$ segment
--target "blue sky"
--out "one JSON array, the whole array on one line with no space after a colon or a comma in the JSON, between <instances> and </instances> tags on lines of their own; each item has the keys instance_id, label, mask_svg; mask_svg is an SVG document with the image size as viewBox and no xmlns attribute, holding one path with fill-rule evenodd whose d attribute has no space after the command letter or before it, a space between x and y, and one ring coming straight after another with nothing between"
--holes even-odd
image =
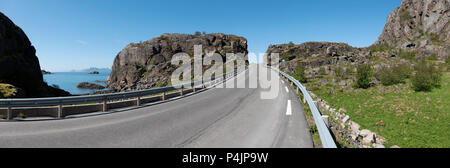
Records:
<instances>
[{"instance_id":1,"label":"blue sky","mask_svg":"<svg viewBox=\"0 0 450 168\"><path fill-rule=\"evenodd\" d=\"M257 54L265 52L269 44L277 44L290 42L299 43L310 41L321 41L344 42L357 47L366 47L376 41L384 26L388 14L401 4L401 0L275 0L271 1L259 0L252 1L236 0L221 1L207 0L195 1L167 0L163 1L137 0L0 0L0 11L5 14L24 30L37 50L37 54L42 68L54 72L93 67L111 67L115 56L129 43L145 41L164 33L187 33L191 34L197 31L212 33L219 32L243 36L248 39L249 51Z\"/></svg>"}]
</instances>

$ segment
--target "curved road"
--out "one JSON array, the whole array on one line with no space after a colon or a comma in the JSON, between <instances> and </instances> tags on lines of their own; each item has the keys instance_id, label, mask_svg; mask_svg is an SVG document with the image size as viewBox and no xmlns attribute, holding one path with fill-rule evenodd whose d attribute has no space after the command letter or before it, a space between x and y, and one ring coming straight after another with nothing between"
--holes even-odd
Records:
<instances>
[{"instance_id":1,"label":"curved road","mask_svg":"<svg viewBox=\"0 0 450 168\"><path fill-rule=\"evenodd\" d=\"M273 147L280 148L313 148L312 140L301 105L293 92L280 80L279 96L275 99L269 100L260 100L260 93L265 90L260 88L254 89L249 88L241 89L213 88L178 99L137 108L131 108L102 113L92 114L88 116L76 116L61 120L49 120L6 122L0 122L0 147L68 147L72 148L85 147L171 147L234 148L269 148ZM237 79L247 78L236 81L248 83L248 75L255 75L248 72L239 74ZM230 80L225 83L235 82Z\"/></svg>"}]
</instances>

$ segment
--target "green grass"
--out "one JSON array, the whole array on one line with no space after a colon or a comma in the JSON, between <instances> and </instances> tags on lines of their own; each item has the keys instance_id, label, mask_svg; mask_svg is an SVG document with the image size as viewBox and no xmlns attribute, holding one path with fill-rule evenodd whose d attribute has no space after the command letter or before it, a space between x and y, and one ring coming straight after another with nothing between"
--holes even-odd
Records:
<instances>
[{"instance_id":1,"label":"green grass","mask_svg":"<svg viewBox=\"0 0 450 168\"><path fill-rule=\"evenodd\" d=\"M347 110L347 114L351 117L352 120L360 124L362 129L368 129L377 133L387 139L386 147L397 145L403 148L449 148L450 146L450 112L450 73L448 72L442 76L442 87L436 88L429 92L414 92L411 87L411 83L408 79L405 84L400 84L386 87L380 85L366 89L358 89L347 94L341 93L342 89L335 86L321 87L313 92L333 106L338 109L342 107ZM327 93L332 87L339 92L334 95ZM379 124L382 120L385 124Z\"/></svg>"}]
</instances>

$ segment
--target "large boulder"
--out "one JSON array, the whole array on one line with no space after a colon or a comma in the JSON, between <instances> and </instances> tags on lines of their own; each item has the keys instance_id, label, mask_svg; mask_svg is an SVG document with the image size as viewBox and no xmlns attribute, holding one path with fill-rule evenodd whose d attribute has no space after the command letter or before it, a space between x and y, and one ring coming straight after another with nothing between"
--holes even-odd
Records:
<instances>
[{"instance_id":1,"label":"large boulder","mask_svg":"<svg viewBox=\"0 0 450 168\"><path fill-rule=\"evenodd\" d=\"M247 54L247 39L233 35L227 35L219 33L214 34L198 34L194 35L184 34L164 34L160 36L141 43L132 43L126 46L116 57L113 64L111 73L107 81L109 89L116 91L123 91L144 89L154 87L166 86L170 84L170 78L172 73L177 67L171 64L171 59L174 54L183 52L193 56L194 50L194 45L202 45L203 50L203 54L208 53L219 53L224 59L227 52L228 53L240 53Z\"/></svg>"},{"instance_id":2,"label":"large boulder","mask_svg":"<svg viewBox=\"0 0 450 168\"><path fill-rule=\"evenodd\" d=\"M22 97L38 97L61 96L71 95L69 93L59 89L50 87L44 82L40 66L39 61L35 54L36 50L32 45L25 33L6 16L0 12L0 83L10 84L18 88L23 91Z\"/></svg>"}]
</instances>

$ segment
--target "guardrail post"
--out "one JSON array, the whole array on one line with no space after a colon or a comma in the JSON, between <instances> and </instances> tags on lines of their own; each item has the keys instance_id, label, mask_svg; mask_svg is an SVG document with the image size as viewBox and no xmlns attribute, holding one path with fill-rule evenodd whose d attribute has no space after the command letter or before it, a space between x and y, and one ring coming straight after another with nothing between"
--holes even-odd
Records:
<instances>
[{"instance_id":1,"label":"guardrail post","mask_svg":"<svg viewBox=\"0 0 450 168\"><path fill-rule=\"evenodd\" d=\"M13 116L12 118L12 107L8 105L7 110L6 119L8 120L12 120Z\"/></svg>"},{"instance_id":2,"label":"guardrail post","mask_svg":"<svg viewBox=\"0 0 450 168\"><path fill-rule=\"evenodd\" d=\"M107 107L107 101L105 96L103 99L102 107L102 111L105 112L108 110Z\"/></svg>"},{"instance_id":3,"label":"guardrail post","mask_svg":"<svg viewBox=\"0 0 450 168\"><path fill-rule=\"evenodd\" d=\"M138 96L136 101L136 105L139 106L141 106L141 97Z\"/></svg>"},{"instance_id":4,"label":"guardrail post","mask_svg":"<svg viewBox=\"0 0 450 168\"><path fill-rule=\"evenodd\" d=\"M197 86L193 85L193 90L194 94L196 91L196 87Z\"/></svg>"},{"instance_id":5,"label":"guardrail post","mask_svg":"<svg viewBox=\"0 0 450 168\"><path fill-rule=\"evenodd\" d=\"M299 94L299 87L296 86L296 93Z\"/></svg>"},{"instance_id":6,"label":"guardrail post","mask_svg":"<svg viewBox=\"0 0 450 168\"><path fill-rule=\"evenodd\" d=\"M319 105L317 101L313 101L313 102L318 110L320 114L322 114L321 109L320 111Z\"/></svg>"},{"instance_id":7,"label":"guardrail post","mask_svg":"<svg viewBox=\"0 0 450 168\"><path fill-rule=\"evenodd\" d=\"M184 84L181 88L180 95L183 96Z\"/></svg>"},{"instance_id":8,"label":"guardrail post","mask_svg":"<svg viewBox=\"0 0 450 168\"><path fill-rule=\"evenodd\" d=\"M327 115L322 115L322 118L324 122L328 129L329 127L330 129L329 122L329 116Z\"/></svg>"},{"instance_id":9,"label":"guardrail post","mask_svg":"<svg viewBox=\"0 0 450 168\"><path fill-rule=\"evenodd\" d=\"M165 101L166 97L166 92L164 91L162 95L162 101Z\"/></svg>"},{"instance_id":10,"label":"guardrail post","mask_svg":"<svg viewBox=\"0 0 450 168\"><path fill-rule=\"evenodd\" d=\"M58 105L58 109L57 118L60 119L61 119L63 115L62 116L63 110L63 105L61 104Z\"/></svg>"}]
</instances>

